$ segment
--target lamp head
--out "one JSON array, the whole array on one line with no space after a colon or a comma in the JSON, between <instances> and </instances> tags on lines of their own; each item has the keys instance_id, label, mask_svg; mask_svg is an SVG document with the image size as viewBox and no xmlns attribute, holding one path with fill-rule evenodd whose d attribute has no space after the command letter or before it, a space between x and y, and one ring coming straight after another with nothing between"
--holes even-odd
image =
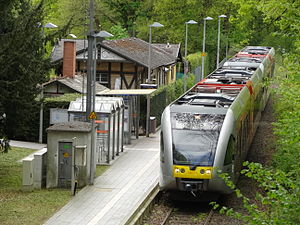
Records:
<instances>
[{"instance_id":1,"label":"lamp head","mask_svg":"<svg viewBox=\"0 0 300 225\"><path fill-rule=\"evenodd\" d=\"M74 34L71 33L68 35L75 39L78 37Z\"/></svg>"},{"instance_id":2,"label":"lamp head","mask_svg":"<svg viewBox=\"0 0 300 225\"><path fill-rule=\"evenodd\" d=\"M190 21L184 23L188 24L197 24L197 22L193 20L188 20Z\"/></svg>"},{"instance_id":3,"label":"lamp head","mask_svg":"<svg viewBox=\"0 0 300 225\"><path fill-rule=\"evenodd\" d=\"M44 27L47 28L57 28L58 26L50 22L50 23L45 24Z\"/></svg>"},{"instance_id":4,"label":"lamp head","mask_svg":"<svg viewBox=\"0 0 300 225\"><path fill-rule=\"evenodd\" d=\"M223 14L217 17L221 18L226 18L227 16Z\"/></svg>"},{"instance_id":5,"label":"lamp head","mask_svg":"<svg viewBox=\"0 0 300 225\"><path fill-rule=\"evenodd\" d=\"M204 18L204 20L213 20L213 18L211 17L208 17Z\"/></svg>"},{"instance_id":6,"label":"lamp head","mask_svg":"<svg viewBox=\"0 0 300 225\"><path fill-rule=\"evenodd\" d=\"M165 26L157 22L152 23L154 24L149 25L149 27L163 27Z\"/></svg>"},{"instance_id":7,"label":"lamp head","mask_svg":"<svg viewBox=\"0 0 300 225\"><path fill-rule=\"evenodd\" d=\"M106 31L100 31L100 32L95 34L95 37L100 37L104 38L107 37L113 37L114 35Z\"/></svg>"}]
</instances>

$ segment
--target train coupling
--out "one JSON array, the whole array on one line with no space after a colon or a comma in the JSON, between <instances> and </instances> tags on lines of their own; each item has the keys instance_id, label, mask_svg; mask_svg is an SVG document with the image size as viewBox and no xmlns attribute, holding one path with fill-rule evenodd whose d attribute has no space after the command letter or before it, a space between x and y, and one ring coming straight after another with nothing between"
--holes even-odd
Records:
<instances>
[{"instance_id":1,"label":"train coupling","mask_svg":"<svg viewBox=\"0 0 300 225\"><path fill-rule=\"evenodd\" d=\"M179 190L184 191L190 192L193 194L192 192L205 191L207 191L208 187L208 180L202 179L193 179L181 178L177 178L176 180L177 186Z\"/></svg>"}]
</instances>

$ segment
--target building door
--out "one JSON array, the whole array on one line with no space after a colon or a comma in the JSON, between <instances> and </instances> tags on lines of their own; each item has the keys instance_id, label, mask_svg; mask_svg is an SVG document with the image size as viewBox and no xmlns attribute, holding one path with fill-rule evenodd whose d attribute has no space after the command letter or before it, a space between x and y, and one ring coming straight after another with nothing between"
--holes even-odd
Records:
<instances>
[{"instance_id":1,"label":"building door","mask_svg":"<svg viewBox=\"0 0 300 225\"><path fill-rule=\"evenodd\" d=\"M71 181L72 161L72 142L59 142L59 156L58 175L58 186L64 188L66 188L71 187Z\"/></svg>"}]
</instances>

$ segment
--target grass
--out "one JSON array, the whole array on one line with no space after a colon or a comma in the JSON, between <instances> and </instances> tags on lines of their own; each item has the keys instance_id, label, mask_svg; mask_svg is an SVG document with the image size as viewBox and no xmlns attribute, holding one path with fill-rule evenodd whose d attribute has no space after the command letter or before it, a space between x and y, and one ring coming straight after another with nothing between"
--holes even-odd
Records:
<instances>
[{"instance_id":1,"label":"grass","mask_svg":"<svg viewBox=\"0 0 300 225\"><path fill-rule=\"evenodd\" d=\"M96 175L95 176L97 177L103 174L109 167L109 165L97 165L96 170Z\"/></svg>"},{"instance_id":2,"label":"grass","mask_svg":"<svg viewBox=\"0 0 300 225\"><path fill-rule=\"evenodd\" d=\"M63 206L71 199L70 190L68 189L51 189L35 190L31 192L25 192L21 191L22 181L22 163L16 162L24 157L25 157L33 152L33 150L21 148L12 148L9 152L0 154L0 225L36 224L41 224L54 213Z\"/></svg>"}]
</instances>

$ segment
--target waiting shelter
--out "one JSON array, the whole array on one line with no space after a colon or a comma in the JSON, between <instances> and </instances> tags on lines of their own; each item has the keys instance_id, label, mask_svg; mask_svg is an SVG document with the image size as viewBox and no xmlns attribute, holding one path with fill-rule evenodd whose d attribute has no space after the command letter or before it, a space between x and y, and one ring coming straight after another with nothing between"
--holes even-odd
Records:
<instances>
[{"instance_id":1,"label":"waiting shelter","mask_svg":"<svg viewBox=\"0 0 300 225\"><path fill-rule=\"evenodd\" d=\"M96 164L110 164L120 152L123 152L124 120L124 104L122 98L102 97L95 97L95 111L96 117L95 121L96 129L95 147L96 151L95 156L96 160ZM82 98L78 98L70 103L68 111L69 117L69 121L81 121L86 120L86 98L84 97Z\"/></svg>"},{"instance_id":2,"label":"waiting shelter","mask_svg":"<svg viewBox=\"0 0 300 225\"><path fill-rule=\"evenodd\" d=\"M97 93L95 95L102 96L106 96L123 97L125 106L124 113L124 121L125 119L124 128L124 140L126 144L131 144L131 131L133 131L137 139L139 134L140 114L140 96L146 96L147 103L146 118L146 136L149 137L150 127L150 110L151 104L150 102L151 94L157 90L155 89L151 89L145 88L147 89L131 89L109 90Z\"/></svg>"}]
</instances>

